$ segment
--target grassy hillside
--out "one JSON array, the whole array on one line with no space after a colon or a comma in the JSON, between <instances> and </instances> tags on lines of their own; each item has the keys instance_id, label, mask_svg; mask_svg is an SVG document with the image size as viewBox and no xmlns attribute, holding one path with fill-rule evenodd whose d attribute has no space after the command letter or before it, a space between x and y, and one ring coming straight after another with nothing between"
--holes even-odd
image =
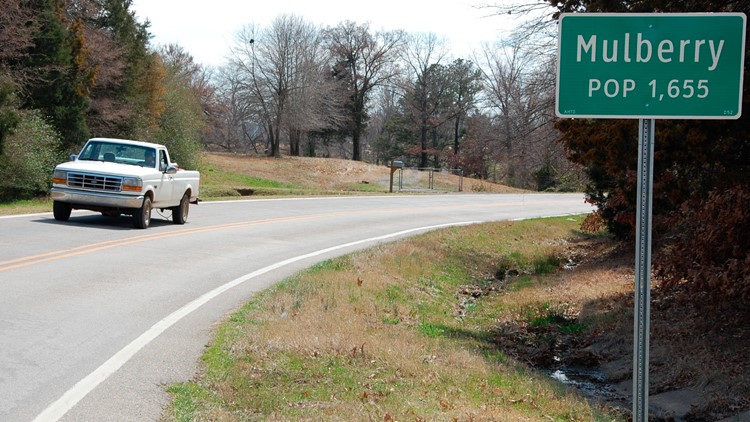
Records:
<instances>
[{"instance_id":1,"label":"grassy hillside","mask_svg":"<svg viewBox=\"0 0 750 422\"><path fill-rule=\"evenodd\" d=\"M212 153L206 153L203 158L202 175L202 197L208 199L238 196L293 195L335 195L385 193L389 192L391 172L389 167L341 159L301 157L288 157L274 158ZM461 190L465 192L517 192L521 190L480 180L460 177L447 171L434 172L406 169L394 173L394 192L399 192L399 177L402 192L419 192L426 193L457 192Z\"/></svg>"}]
</instances>

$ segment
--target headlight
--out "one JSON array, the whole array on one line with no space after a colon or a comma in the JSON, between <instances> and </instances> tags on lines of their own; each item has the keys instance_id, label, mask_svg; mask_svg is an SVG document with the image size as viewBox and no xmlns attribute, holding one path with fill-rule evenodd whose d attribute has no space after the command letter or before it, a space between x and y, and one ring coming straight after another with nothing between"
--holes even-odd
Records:
<instances>
[{"instance_id":1,"label":"headlight","mask_svg":"<svg viewBox=\"0 0 750 422\"><path fill-rule=\"evenodd\" d=\"M125 177L122 181L122 191L134 191L141 192L143 184L141 177Z\"/></svg>"},{"instance_id":2,"label":"headlight","mask_svg":"<svg viewBox=\"0 0 750 422\"><path fill-rule=\"evenodd\" d=\"M67 172L62 170L57 170L57 169L53 171L53 176L52 180L53 184L59 184L66 185L67 183Z\"/></svg>"}]
</instances>

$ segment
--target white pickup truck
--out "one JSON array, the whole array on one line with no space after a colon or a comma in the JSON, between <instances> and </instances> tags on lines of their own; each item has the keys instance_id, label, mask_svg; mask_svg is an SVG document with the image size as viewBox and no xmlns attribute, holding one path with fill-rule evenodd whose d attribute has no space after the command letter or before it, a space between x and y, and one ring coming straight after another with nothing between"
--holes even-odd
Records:
<instances>
[{"instance_id":1,"label":"white pickup truck","mask_svg":"<svg viewBox=\"0 0 750 422\"><path fill-rule=\"evenodd\" d=\"M72 161L58 165L54 170L51 192L53 203L53 215L56 220L67 221L73 208L97 211L107 216L132 215L134 227L144 229L150 225L152 209L171 210L173 223L184 224L188 218L189 204L198 202L200 172L179 169L176 163L171 162L167 149L163 145L129 140L102 138L94 138L87 141L79 154L70 156Z\"/></svg>"}]
</instances>

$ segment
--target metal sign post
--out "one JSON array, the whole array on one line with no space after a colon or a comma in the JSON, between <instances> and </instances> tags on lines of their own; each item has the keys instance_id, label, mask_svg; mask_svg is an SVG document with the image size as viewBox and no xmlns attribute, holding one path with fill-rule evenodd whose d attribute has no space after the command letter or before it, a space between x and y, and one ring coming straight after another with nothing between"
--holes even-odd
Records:
<instances>
[{"instance_id":1,"label":"metal sign post","mask_svg":"<svg viewBox=\"0 0 750 422\"><path fill-rule=\"evenodd\" d=\"M636 217L638 226L636 233L636 276L635 285L633 363L634 372L633 381L633 421L648 421L649 355L651 244L653 163L655 119L639 119L639 147L638 180L637 186L638 192Z\"/></svg>"}]
</instances>

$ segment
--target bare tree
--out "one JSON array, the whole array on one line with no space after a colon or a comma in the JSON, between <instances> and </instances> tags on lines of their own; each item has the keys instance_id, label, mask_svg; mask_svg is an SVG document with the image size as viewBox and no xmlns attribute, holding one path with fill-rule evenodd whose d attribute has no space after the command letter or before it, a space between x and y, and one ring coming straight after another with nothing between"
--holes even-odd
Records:
<instances>
[{"instance_id":1,"label":"bare tree","mask_svg":"<svg viewBox=\"0 0 750 422\"><path fill-rule=\"evenodd\" d=\"M255 113L256 109L252 107L250 102L245 100L244 82L243 75L236 67L230 64L218 69L214 79L217 89L215 114L210 117L211 128L205 142L210 145L214 145L226 151L234 151L240 148L252 147L254 151L258 154L257 143L259 136L259 116Z\"/></svg>"},{"instance_id":2,"label":"bare tree","mask_svg":"<svg viewBox=\"0 0 750 422\"><path fill-rule=\"evenodd\" d=\"M554 60L535 48L529 49L526 36L512 38L504 43L487 44L483 45L481 65L488 111L494 117L502 153L496 157L502 162L500 180L523 187L535 187L534 172L542 167L553 165L565 156L555 141L558 134L554 127Z\"/></svg>"},{"instance_id":3,"label":"bare tree","mask_svg":"<svg viewBox=\"0 0 750 422\"><path fill-rule=\"evenodd\" d=\"M581 177L580 168L569 162L557 140L561 136L555 128L554 102L557 46L557 18L565 6L576 10L581 2L568 2L525 0L513 0L481 5L480 8L492 11L497 15L518 17L519 23L506 42L484 46L479 61L482 69L490 111L494 111L502 143L502 153L498 158L506 164L500 166L504 172L500 177L519 186L532 187L540 172L554 173L558 179L572 180L571 184L580 183Z\"/></svg>"},{"instance_id":4,"label":"bare tree","mask_svg":"<svg viewBox=\"0 0 750 422\"><path fill-rule=\"evenodd\" d=\"M26 3L16 0L0 0L0 68L4 68L8 66L8 62L18 58L25 50L33 45L32 35L36 24L32 18L32 10Z\"/></svg>"},{"instance_id":5,"label":"bare tree","mask_svg":"<svg viewBox=\"0 0 750 422\"><path fill-rule=\"evenodd\" d=\"M519 44L507 46L500 43L489 45L483 45L483 81L485 86L487 103L499 129L499 140L505 153L506 173L500 178L510 182L515 179L516 168L521 167L516 156L519 152L515 150L519 139L523 139L526 128L524 124L524 113L525 103L524 90L525 72L529 72L533 61L532 57L524 54Z\"/></svg>"},{"instance_id":6,"label":"bare tree","mask_svg":"<svg viewBox=\"0 0 750 422\"><path fill-rule=\"evenodd\" d=\"M282 133L286 132L290 140L290 153L299 154L299 141L303 134L320 126L322 121L320 99L325 97L325 90L322 83L318 28L297 16L288 14L277 17L268 28L260 29L253 25L248 25L238 32L231 53L230 64L243 74L244 99L259 117L269 142L269 156L280 156Z\"/></svg>"},{"instance_id":7,"label":"bare tree","mask_svg":"<svg viewBox=\"0 0 750 422\"><path fill-rule=\"evenodd\" d=\"M283 62L279 63L280 57L271 43L275 40L274 32L270 29L261 33L255 25L247 25L236 34L235 44L231 50L232 57L229 64L235 66L243 75L245 95L245 100L258 112L268 140L270 156L280 156L280 126L282 122L282 114L288 91L288 82L286 78L286 69ZM283 24L279 19L273 22L279 25ZM258 36L260 41L255 43Z\"/></svg>"},{"instance_id":8,"label":"bare tree","mask_svg":"<svg viewBox=\"0 0 750 422\"><path fill-rule=\"evenodd\" d=\"M397 75L397 69L394 65L397 58L397 52L402 44L403 36L402 31L390 32L377 32L371 35L368 24L359 25L350 21L346 21L333 28L328 28L325 32L325 42L332 55L334 74L341 81L346 84L349 97L346 107L350 116L350 132L352 139L352 159L356 161L362 161L361 142L368 118L366 109L373 89L390 81Z\"/></svg>"},{"instance_id":9,"label":"bare tree","mask_svg":"<svg viewBox=\"0 0 750 422\"><path fill-rule=\"evenodd\" d=\"M290 155L301 156L301 144L304 139L308 140L308 152L314 153L314 137L307 137L312 132L320 133L330 127L338 125L342 118L342 100L337 92L337 83L332 77L328 65L329 61L327 49L322 45L322 33L315 27L296 27L294 36L298 43L291 59L294 63L293 86L286 119L290 144Z\"/></svg>"}]
</instances>

